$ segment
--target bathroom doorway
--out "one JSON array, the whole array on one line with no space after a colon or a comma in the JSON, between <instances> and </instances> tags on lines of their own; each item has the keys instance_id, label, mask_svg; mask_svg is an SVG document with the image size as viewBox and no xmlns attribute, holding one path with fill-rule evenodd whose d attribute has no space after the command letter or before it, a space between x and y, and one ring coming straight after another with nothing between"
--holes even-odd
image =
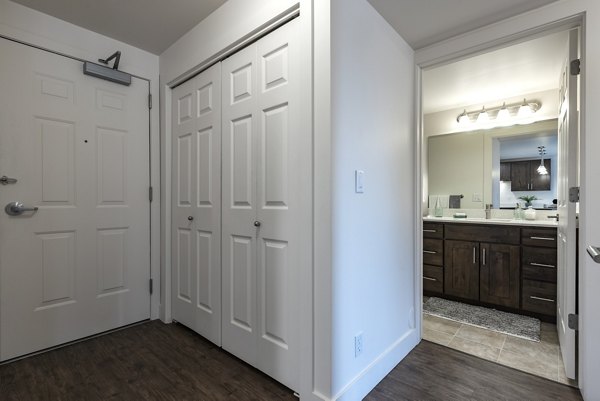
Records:
<instances>
[{"instance_id":1,"label":"bathroom doorway","mask_svg":"<svg viewBox=\"0 0 600 401\"><path fill-rule=\"evenodd\" d=\"M572 93L579 79L572 61L578 58L580 30L570 27L445 64L422 70L422 141L423 297L423 338L504 365L576 387L575 331L568 327L567 314L576 312L576 246L577 204L568 202L568 187L578 185L579 164L577 159L578 135L576 119L579 95ZM571 130L566 128L571 117Z\"/></svg>"}]
</instances>

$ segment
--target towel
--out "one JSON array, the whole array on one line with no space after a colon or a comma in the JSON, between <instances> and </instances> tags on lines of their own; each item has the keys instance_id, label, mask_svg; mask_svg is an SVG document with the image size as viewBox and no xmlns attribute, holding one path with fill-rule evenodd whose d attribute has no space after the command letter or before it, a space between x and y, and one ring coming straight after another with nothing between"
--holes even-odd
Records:
<instances>
[{"instance_id":1,"label":"towel","mask_svg":"<svg viewBox=\"0 0 600 401\"><path fill-rule=\"evenodd\" d=\"M461 201L462 195L450 195L449 198L449 208L458 209L462 208L461 207Z\"/></svg>"},{"instance_id":2,"label":"towel","mask_svg":"<svg viewBox=\"0 0 600 401\"><path fill-rule=\"evenodd\" d=\"M439 197L440 202L440 206L443 208L449 208L449 201L450 195L430 195L429 198L429 208L433 209L436 205L436 202Z\"/></svg>"}]
</instances>

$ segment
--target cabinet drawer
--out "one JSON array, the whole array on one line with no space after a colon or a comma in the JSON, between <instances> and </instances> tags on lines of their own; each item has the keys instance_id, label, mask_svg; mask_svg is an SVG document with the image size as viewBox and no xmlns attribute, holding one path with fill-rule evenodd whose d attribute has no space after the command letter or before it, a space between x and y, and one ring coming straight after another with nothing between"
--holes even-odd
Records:
<instances>
[{"instance_id":1,"label":"cabinet drawer","mask_svg":"<svg viewBox=\"0 0 600 401\"><path fill-rule=\"evenodd\" d=\"M423 238L434 238L441 239L443 238L444 226L442 223L423 222Z\"/></svg>"},{"instance_id":2,"label":"cabinet drawer","mask_svg":"<svg viewBox=\"0 0 600 401\"><path fill-rule=\"evenodd\" d=\"M445 238L448 239L468 241L487 242L495 243L512 244L518 245L520 241L520 227L497 225L482 225L460 224L445 224Z\"/></svg>"},{"instance_id":3,"label":"cabinet drawer","mask_svg":"<svg viewBox=\"0 0 600 401\"><path fill-rule=\"evenodd\" d=\"M434 292L441 294L443 293L443 267L427 265L423 265L423 291Z\"/></svg>"},{"instance_id":4,"label":"cabinet drawer","mask_svg":"<svg viewBox=\"0 0 600 401\"><path fill-rule=\"evenodd\" d=\"M556 248L557 244L557 230L554 228L522 228L521 237L521 242L523 245L542 246L540 247Z\"/></svg>"},{"instance_id":5,"label":"cabinet drawer","mask_svg":"<svg viewBox=\"0 0 600 401\"><path fill-rule=\"evenodd\" d=\"M554 316L556 313L557 304L556 303L556 285L557 284L530 280L523 280L522 285L522 309L525 310Z\"/></svg>"},{"instance_id":6,"label":"cabinet drawer","mask_svg":"<svg viewBox=\"0 0 600 401\"><path fill-rule=\"evenodd\" d=\"M556 283L557 279L557 258L556 249L552 248L533 247L523 246L522 249L522 260L523 278L528 279L552 282Z\"/></svg>"},{"instance_id":7,"label":"cabinet drawer","mask_svg":"<svg viewBox=\"0 0 600 401\"><path fill-rule=\"evenodd\" d=\"M423 264L442 266L443 264L443 240L439 239L434 239L424 238L423 241Z\"/></svg>"}]
</instances>

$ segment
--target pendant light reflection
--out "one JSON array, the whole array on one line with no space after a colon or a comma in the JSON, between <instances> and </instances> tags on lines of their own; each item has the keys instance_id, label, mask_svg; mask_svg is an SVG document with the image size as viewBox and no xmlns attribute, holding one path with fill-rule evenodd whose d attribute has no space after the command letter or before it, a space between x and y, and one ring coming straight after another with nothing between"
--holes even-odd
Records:
<instances>
[{"instance_id":1,"label":"pendant light reflection","mask_svg":"<svg viewBox=\"0 0 600 401\"><path fill-rule=\"evenodd\" d=\"M542 175L546 175L549 173L544 165L544 161L543 158L544 154L546 154L545 146L538 146L538 151L540 155L541 160L540 161L540 165L537 169L538 174Z\"/></svg>"}]
</instances>

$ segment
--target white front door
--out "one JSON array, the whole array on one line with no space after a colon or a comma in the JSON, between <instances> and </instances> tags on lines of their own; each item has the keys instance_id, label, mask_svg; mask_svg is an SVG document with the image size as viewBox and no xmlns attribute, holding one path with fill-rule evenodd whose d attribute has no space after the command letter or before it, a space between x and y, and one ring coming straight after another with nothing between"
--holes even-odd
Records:
<instances>
[{"instance_id":1,"label":"white front door","mask_svg":"<svg viewBox=\"0 0 600 401\"><path fill-rule=\"evenodd\" d=\"M216 344L221 345L221 149L221 65L219 63L174 89L172 93L172 206L172 315L175 320L191 328Z\"/></svg>"},{"instance_id":2,"label":"white front door","mask_svg":"<svg viewBox=\"0 0 600 401\"><path fill-rule=\"evenodd\" d=\"M150 304L149 284L150 272L149 247L149 136L146 82L133 78L130 88L83 75L80 62L4 40L0 41L0 175L18 179L16 183L0 186L0 361L9 359L149 318ZM4 210L5 204L16 201L39 209L10 217Z\"/></svg>"},{"instance_id":3,"label":"white front door","mask_svg":"<svg viewBox=\"0 0 600 401\"><path fill-rule=\"evenodd\" d=\"M227 350L291 388L299 389L300 339L299 313L302 300L298 285L301 270L310 268L310 248L311 228L310 219L311 135L300 128L307 126L301 121L303 104L301 74L298 68L297 21L292 21L222 62L223 101L222 114L223 149L222 256L223 297L222 346Z\"/></svg>"},{"instance_id":4,"label":"white front door","mask_svg":"<svg viewBox=\"0 0 600 401\"><path fill-rule=\"evenodd\" d=\"M567 377L575 380L576 374L575 330L568 328L568 315L576 313L576 280L577 276L576 247L576 204L569 201L569 188L578 186L578 140L579 136L578 125L578 87L577 83L578 75L571 74L570 67L570 62L578 58L578 29L569 31L569 41L559 85L558 151L557 210L559 215L557 253L558 264L557 285L557 327L561 351Z\"/></svg>"}]
</instances>

